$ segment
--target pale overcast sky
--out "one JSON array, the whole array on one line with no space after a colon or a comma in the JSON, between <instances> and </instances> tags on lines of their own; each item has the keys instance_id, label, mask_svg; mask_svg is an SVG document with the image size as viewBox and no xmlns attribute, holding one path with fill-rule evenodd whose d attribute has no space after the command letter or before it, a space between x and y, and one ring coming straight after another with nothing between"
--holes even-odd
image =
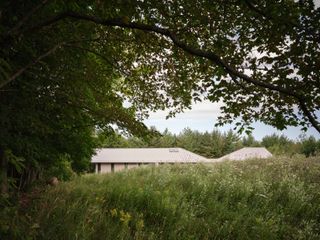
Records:
<instances>
[{"instance_id":1,"label":"pale overcast sky","mask_svg":"<svg viewBox=\"0 0 320 240\"><path fill-rule=\"evenodd\" d=\"M159 111L155 113L151 113L149 119L144 121L147 126L154 126L161 132L168 128L169 131L176 134L180 132L186 127L203 132L206 131L211 131L215 128L214 126L220 113L220 103L212 103L208 101L204 101L193 105L191 110L188 110L183 113L179 114L174 118L166 120L165 118L168 112L166 111ZM297 139L302 132L299 127L288 127L288 130L280 131L272 127L266 125L262 123L256 123L252 125L255 129L253 132L253 136L258 140L261 140L264 136L272 134L272 133L283 134L290 138L294 140ZM314 129L310 128L306 134L315 136L316 138L320 138L320 134ZM234 125L225 125L225 126L217 128L222 131L226 131L230 129L233 129Z\"/></svg>"},{"instance_id":2,"label":"pale overcast sky","mask_svg":"<svg viewBox=\"0 0 320 240\"><path fill-rule=\"evenodd\" d=\"M220 113L220 103L212 103L208 101L204 101L193 105L191 110L189 110L184 113L179 114L174 118L166 120L165 118L168 112L166 111L160 111L155 113L151 113L149 119L144 121L147 126L154 126L161 132L168 128L169 131L176 134L180 132L186 127L203 132L206 131L211 131L214 129L214 125ZM272 134L272 133L283 134L290 138L294 140L298 139L299 135L304 133L300 129L300 127L289 127L285 131L280 131L272 127L266 125L262 123L256 123L252 126L256 129L253 131L253 135L257 140L261 140L264 136ZM319 139L320 139L320 135L314 128L310 128L306 133L308 135L312 135ZM222 131L226 131L235 127L231 125L226 125L217 129ZM316 7L320 7L320 0L314 0Z\"/></svg>"}]
</instances>

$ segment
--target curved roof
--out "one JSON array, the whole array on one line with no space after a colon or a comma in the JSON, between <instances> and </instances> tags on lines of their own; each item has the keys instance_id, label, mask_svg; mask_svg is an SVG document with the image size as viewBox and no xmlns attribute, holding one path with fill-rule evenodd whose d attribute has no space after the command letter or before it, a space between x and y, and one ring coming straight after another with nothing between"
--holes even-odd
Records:
<instances>
[{"instance_id":1,"label":"curved roof","mask_svg":"<svg viewBox=\"0 0 320 240\"><path fill-rule=\"evenodd\" d=\"M231 160L243 160L253 158L267 158L272 157L272 155L266 148L262 147L246 147L239 150L235 151L220 158L216 159L216 161Z\"/></svg>"}]
</instances>

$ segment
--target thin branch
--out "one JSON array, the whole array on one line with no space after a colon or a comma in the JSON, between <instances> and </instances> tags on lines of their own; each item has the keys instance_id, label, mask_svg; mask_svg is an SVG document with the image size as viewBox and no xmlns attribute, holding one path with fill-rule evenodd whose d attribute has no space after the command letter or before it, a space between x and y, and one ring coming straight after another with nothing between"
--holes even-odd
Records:
<instances>
[{"instance_id":1,"label":"thin branch","mask_svg":"<svg viewBox=\"0 0 320 240\"><path fill-rule=\"evenodd\" d=\"M37 5L32 9L31 10L28 14L21 19L12 29L8 31L6 35L10 35L13 34L19 30L22 26L24 24L28 21L30 17L34 14L45 5L48 1L49 0L44 0L39 4Z\"/></svg>"},{"instance_id":2,"label":"thin branch","mask_svg":"<svg viewBox=\"0 0 320 240\"><path fill-rule=\"evenodd\" d=\"M127 76L131 75L130 74L126 72L122 69L121 68L117 62L116 61L114 62L111 61L103 55L95 51L88 48L81 47L73 45L68 44L64 46L68 47L75 48L85 51L89 52L99 57L115 68L119 70L123 75Z\"/></svg>"},{"instance_id":3,"label":"thin branch","mask_svg":"<svg viewBox=\"0 0 320 240\"><path fill-rule=\"evenodd\" d=\"M58 49L61 47L62 47L67 44L77 43L82 42L88 42L97 41L101 38L97 38L93 39L87 39L75 40L66 42L62 42L55 45L42 54L36 58L34 59L26 65L17 70L16 72L11 75L8 79L3 82L0 82L0 89L7 85L8 84L13 81L22 74L28 69L32 66L48 56L52 54Z\"/></svg>"},{"instance_id":4,"label":"thin branch","mask_svg":"<svg viewBox=\"0 0 320 240\"><path fill-rule=\"evenodd\" d=\"M248 0L246 0L244 1L248 8L252 10L258 14L262 16L267 20L271 20L273 19L269 16L268 16L262 11Z\"/></svg>"},{"instance_id":5,"label":"thin branch","mask_svg":"<svg viewBox=\"0 0 320 240\"><path fill-rule=\"evenodd\" d=\"M244 84L238 81L236 77L232 76L231 77L234 83L244 90L247 94L252 95L252 94L257 97L259 96L257 95L253 92L248 89Z\"/></svg>"},{"instance_id":6,"label":"thin branch","mask_svg":"<svg viewBox=\"0 0 320 240\"><path fill-rule=\"evenodd\" d=\"M273 16L267 14L263 11L261 10L257 7L249 0L246 0L244 1L248 8L253 11L259 15L260 15L266 20L272 21L275 20ZM289 27L297 27L299 26L295 23L286 19L281 19L281 22L285 25Z\"/></svg>"},{"instance_id":7,"label":"thin branch","mask_svg":"<svg viewBox=\"0 0 320 240\"><path fill-rule=\"evenodd\" d=\"M14 92L19 90L16 89L7 89L1 90L0 88L0 92Z\"/></svg>"},{"instance_id":8,"label":"thin branch","mask_svg":"<svg viewBox=\"0 0 320 240\"><path fill-rule=\"evenodd\" d=\"M55 52L57 49L63 45L63 43L59 43L51 48L47 51L30 62L26 65L19 69L6 80L5 81L0 83L0 89L2 88L14 80L27 70L29 68L40 61L44 58Z\"/></svg>"},{"instance_id":9,"label":"thin branch","mask_svg":"<svg viewBox=\"0 0 320 240\"><path fill-rule=\"evenodd\" d=\"M267 71L270 70L264 67L256 67L256 70L265 71ZM240 66L242 70L252 70L252 68L245 66Z\"/></svg>"}]
</instances>

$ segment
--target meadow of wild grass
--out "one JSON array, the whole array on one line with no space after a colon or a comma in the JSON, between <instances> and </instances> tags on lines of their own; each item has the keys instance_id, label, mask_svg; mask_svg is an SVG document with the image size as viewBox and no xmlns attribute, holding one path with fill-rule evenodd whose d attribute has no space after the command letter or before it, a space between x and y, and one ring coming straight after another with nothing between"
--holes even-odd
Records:
<instances>
[{"instance_id":1,"label":"meadow of wild grass","mask_svg":"<svg viewBox=\"0 0 320 240\"><path fill-rule=\"evenodd\" d=\"M102 175L87 175L45 190L32 199L27 208L21 209L19 214L29 220L19 223L18 219L11 223L23 229L23 238L36 239L320 239L320 157L306 158L297 156L292 158L281 157L264 160L251 160L239 162L228 162L212 164L186 165L165 165L157 167L149 167L112 174Z\"/></svg>"}]
</instances>

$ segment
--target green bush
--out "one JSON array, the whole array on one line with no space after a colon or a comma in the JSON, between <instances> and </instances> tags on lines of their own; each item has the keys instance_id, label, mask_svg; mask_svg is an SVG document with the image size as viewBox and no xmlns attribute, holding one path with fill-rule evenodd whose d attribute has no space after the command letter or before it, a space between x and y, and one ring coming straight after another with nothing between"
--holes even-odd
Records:
<instances>
[{"instance_id":1,"label":"green bush","mask_svg":"<svg viewBox=\"0 0 320 240\"><path fill-rule=\"evenodd\" d=\"M320 140L316 140L313 136L308 137L310 138L305 138L301 140L302 145L301 149L301 153L308 157L311 156L315 156L319 154L320 152Z\"/></svg>"},{"instance_id":2,"label":"green bush","mask_svg":"<svg viewBox=\"0 0 320 240\"><path fill-rule=\"evenodd\" d=\"M71 165L71 161L69 156L67 155L63 155L61 156L53 162L53 163L48 169L44 171L44 176L46 176L48 178L52 177L56 177L60 180L65 180L63 181L70 180L77 175L76 174L73 170Z\"/></svg>"}]
</instances>

